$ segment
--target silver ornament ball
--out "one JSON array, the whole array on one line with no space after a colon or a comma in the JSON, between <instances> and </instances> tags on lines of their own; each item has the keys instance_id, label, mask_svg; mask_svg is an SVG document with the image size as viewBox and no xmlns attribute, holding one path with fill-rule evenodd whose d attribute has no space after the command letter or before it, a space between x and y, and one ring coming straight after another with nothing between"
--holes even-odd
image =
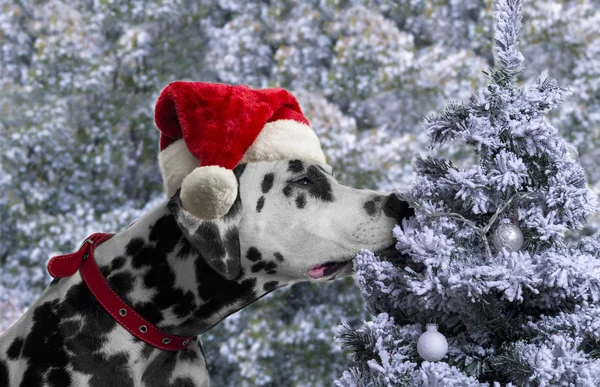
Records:
<instances>
[{"instance_id":1,"label":"silver ornament ball","mask_svg":"<svg viewBox=\"0 0 600 387\"><path fill-rule=\"evenodd\" d=\"M419 338L417 342L417 350L419 354L424 360L433 362L438 361L446 355L448 348L448 344L445 336L438 332L436 324L427 324L427 330Z\"/></svg>"},{"instance_id":2,"label":"silver ornament ball","mask_svg":"<svg viewBox=\"0 0 600 387\"><path fill-rule=\"evenodd\" d=\"M518 225L511 223L503 223L498 226L494 232L492 240L495 247L499 250L505 249L511 252L515 252L520 250L524 243L524 238L523 234Z\"/></svg>"}]
</instances>

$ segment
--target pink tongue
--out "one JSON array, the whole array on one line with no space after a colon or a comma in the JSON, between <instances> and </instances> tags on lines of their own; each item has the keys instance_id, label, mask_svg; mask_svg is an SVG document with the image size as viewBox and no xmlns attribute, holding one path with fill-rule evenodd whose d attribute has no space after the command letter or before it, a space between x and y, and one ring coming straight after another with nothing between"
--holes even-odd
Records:
<instances>
[{"instance_id":1,"label":"pink tongue","mask_svg":"<svg viewBox=\"0 0 600 387\"><path fill-rule=\"evenodd\" d=\"M324 277L324 273L326 266L324 265L316 265L316 266L309 270L308 274L310 278L316 279Z\"/></svg>"}]
</instances>

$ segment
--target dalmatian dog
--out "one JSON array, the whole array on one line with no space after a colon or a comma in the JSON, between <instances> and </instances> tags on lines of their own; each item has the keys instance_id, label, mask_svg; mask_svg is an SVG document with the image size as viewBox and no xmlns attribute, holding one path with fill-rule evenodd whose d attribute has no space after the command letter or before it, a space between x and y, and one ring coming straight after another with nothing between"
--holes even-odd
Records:
<instances>
[{"instance_id":1,"label":"dalmatian dog","mask_svg":"<svg viewBox=\"0 0 600 387\"><path fill-rule=\"evenodd\" d=\"M199 336L230 315L277 288L300 281L327 281L351 275L353 257L363 248L382 253L391 250L394 244L392 228L413 214L407 203L390 194L352 188L341 184L333 177L329 166L297 160L280 160L239 164L233 171L238 182L238 192L233 205L224 217L208 221L198 219L184 209L178 192L128 227L97 247L95 257L101 272L114 292L146 319L167 333L184 336ZM181 351L167 351L156 348L133 336L101 307L76 272L73 276L54 280L22 317L0 337L0 386L20 387L111 386L180 387L209 386L205 356L199 339ZM227 273L237 273L233 279L227 279Z\"/></svg>"}]
</instances>

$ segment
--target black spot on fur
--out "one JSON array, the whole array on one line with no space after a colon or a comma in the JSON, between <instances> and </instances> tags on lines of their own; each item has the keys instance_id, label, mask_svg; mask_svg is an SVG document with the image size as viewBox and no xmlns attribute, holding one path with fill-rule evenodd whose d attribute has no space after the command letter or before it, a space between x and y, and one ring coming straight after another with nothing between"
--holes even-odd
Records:
<instances>
[{"instance_id":1,"label":"black spot on fur","mask_svg":"<svg viewBox=\"0 0 600 387\"><path fill-rule=\"evenodd\" d=\"M21 337L17 337L12 343L8 349L7 351L7 355L8 359L12 360L16 360L20 357L21 351L23 344L23 338Z\"/></svg>"},{"instance_id":2,"label":"black spot on fur","mask_svg":"<svg viewBox=\"0 0 600 387\"><path fill-rule=\"evenodd\" d=\"M152 324L156 324L163 320L163 316L160 310L157 309L155 305L151 302L146 302L142 303L137 303L132 306L138 313Z\"/></svg>"},{"instance_id":3,"label":"black spot on fur","mask_svg":"<svg viewBox=\"0 0 600 387\"><path fill-rule=\"evenodd\" d=\"M255 273L260 271L263 270L270 274L275 274L275 269L277 268L277 264L274 262L270 262L260 261L255 264L251 267L251 271ZM272 272L274 273L269 273Z\"/></svg>"},{"instance_id":4,"label":"black spot on fur","mask_svg":"<svg viewBox=\"0 0 600 387\"><path fill-rule=\"evenodd\" d=\"M374 216L376 212L377 206L376 208L376 203L374 200L370 200L366 202L365 202L363 206L369 216Z\"/></svg>"},{"instance_id":5,"label":"black spot on fur","mask_svg":"<svg viewBox=\"0 0 600 387\"><path fill-rule=\"evenodd\" d=\"M134 282L134 278L131 273L125 272L122 272L113 274L108 277L108 281L111 289L117 293L124 295L128 293L133 289Z\"/></svg>"},{"instance_id":6,"label":"black spot on fur","mask_svg":"<svg viewBox=\"0 0 600 387\"><path fill-rule=\"evenodd\" d=\"M173 311L178 318L184 318L190 315L194 311L197 306L194 295L191 291L182 292L183 294L174 306Z\"/></svg>"},{"instance_id":7,"label":"black spot on fur","mask_svg":"<svg viewBox=\"0 0 600 387\"><path fill-rule=\"evenodd\" d=\"M265 201L265 200L264 196L261 196L258 200L257 202L256 211L260 213L264 205Z\"/></svg>"},{"instance_id":8,"label":"black spot on fur","mask_svg":"<svg viewBox=\"0 0 600 387\"><path fill-rule=\"evenodd\" d=\"M106 265L99 266L100 271L102 275L106 278L109 275L110 271L110 264L106 264Z\"/></svg>"},{"instance_id":9,"label":"black spot on fur","mask_svg":"<svg viewBox=\"0 0 600 387\"><path fill-rule=\"evenodd\" d=\"M250 247L247 252L246 257L248 259L253 262L256 262L261 260L262 259L262 255L259 250L255 247Z\"/></svg>"},{"instance_id":10,"label":"black spot on fur","mask_svg":"<svg viewBox=\"0 0 600 387\"><path fill-rule=\"evenodd\" d=\"M122 366L129 361L129 355L123 351L109 356L101 354L94 354L89 356L88 360L76 362L76 369L81 372L92 375L89 382L90 387L121 386L128 386L133 387L133 381L129 375L127 368ZM97 366L101 363L101 367ZM59 385L64 387L64 384Z\"/></svg>"},{"instance_id":11,"label":"black spot on fur","mask_svg":"<svg viewBox=\"0 0 600 387\"><path fill-rule=\"evenodd\" d=\"M58 300L44 303L33 310L33 324L29 333L25 339L22 351L22 357L28 360L27 367L23 373L22 386L39 386L43 385L45 373L53 369L60 370L53 375L56 380L60 379L65 382L63 385L69 385L71 380L66 368L70 360L68 355L65 350L62 338L56 328L59 324L61 318L57 312L58 306Z\"/></svg>"},{"instance_id":12,"label":"black spot on fur","mask_svg":"<svg viewBox=\"0 0 600 387\"><path fill-rule=\"evenodd\" d=\"M304 171L304 163L300 160L290 160L288 164L288 171L295 173L299 173Z\"/></svg>"},{"instance_id":13,"label":"black spot on fur","mask_svg":"<svg viewBox=\"0 0 600 387\"><path fill-rule=\"evenodd\" d=\"M303 192L296 197L296 204L297 208L302 209L305 207L306 203L306 196Z\"/></svg>"},{"instance_id":14,"label":"black spot on fur","mask_svg":"<svg viewBox=\"0 0 600 387\"><path fill-rule=\"evenodd\" d=\"M275 252L274 255L277 261L282 262L284 261L284 258L282 254L278 252Z\"/></svg>"},{"instance_id":15,"label":"black spot on fur","mask_svg":"<svg viewBox=\"0 0 600 387\"><path fill-rule=\"evenodd\" d=\"M65 333L65 337L69 338L74 336L75 335L80 331L82 323L81 321L73 320L63 320L60 325L60 330Z\"/></svg>"},{"instance_id":16,"label":"black spot on fur","mask_svg":"<svg viewBox=\"0 0 600 387\"><path fill-rule=\"evenodd\" d=\"M47 379L49 386L54 387L58 387L67 386L71 383L71 379L69 374L64 370L54 368L47 374Z\"/></svg>"},{"instance_id":17,"label":"black spot on fur","mask_svg":"<svg viewBox=\"0 0 600 387\"><path fill-rule=\"evenodd\" d=\"M114 258L111 263L111 271L117 270L123 267L126 261L125 257L120 256L115 258Z\"/></svg>"},{"instance_id":18,"label":"black spot on fur","mask_svg":"<svg viewBox=\"0 0 600 387\"><path fill-rule=\"evenodd\" d=\"M142 382L147 386L168 387L169 385L168 381L177 363L174 360L170 351L160 351L157 355L150 363L142 375Z\"/></svg>"},{"instance_id":19,"label":"black spot on fur","mask_svg":"<svg viewBox=\"0 0 600 387\"><path fill-rule=\"evenodd\" d=\"M130 256L134 256L144 245L145 243L143 239L138 237L136 237L131 239L128 243L126 247L126 254Z\"/></svg>"},{"instance_id":20,"label":"black spot on fur","mask_svg":"<svg viewBox=\"0 0 600 387\"><path fill-rule=\"evenodd\" d=\"M151 267L145 274L143 278L144 280L144 285L148 288L160 287L164 289L173 287L175 280L175 274L169 266L164 255L162 258L156 254L157 255L148 256L147 258Z\"/></svg>"},{"instance_id":21,"label":"black spot on fur","mask_svg":"<svg viewBox=\"0 0 600 387\"><path fill-rule=\"evenodd\" d=\"M378 203L382 201L382 196L375 196L372 200L376 203Z\"/></svg>"},{"instance_id":22,"label":"black spot on fur","mask_svg":"<svg viewBox=\"0 0 600 387\"><path fill-rule=\"evenodd\" d=\"M279 285L278 281L268 281L270 282L266 282L263 286L263 290L267 292L268 292L274 289Z\"/></svg>"},{"instance_id":23,"label":"black spot on fur","mask_svg":"<svg viewBox=\"0 0 600 387\"><path fill-rule=\"evenodd\" d=\"M166 260L160 262L156 261L146 273L144 276L144 284L147 288L160 287L164 288L173 286L175 282L175 276L171 268L167 264Z\"/></svg>"},{"instance_id":24,"label":"black spot on fur","mask_svg":"<svg viewBox=\"0 0 600 387\"><path fill-rule=\"evenodd\" d=\"M288 184L284 187L283 192L283 193L286 197L290 197L292 193L293 189L291 185L292 184Z\"/></svg>"},{"instance_id":25,"label":"black spot on fur","mask_svg":"<svg viewBox=\"0 0 600 387\"><path fill-rule=\"evenodd\" d=\"M142 266L151 265L151 257L155 257L158 253L156 249L152 246L150 244L146 245L142 244L132 255L131 263L133 268L141 268ZM127 247L128 249L131 244L131 241Z\"/></svg>"},{"instance_id":26,"label":"black spot on fur","mask_svg":"<svg viewBox=\"0 0 600 387\"><path fill-rule=\"evenodd\" d=\"M274 178L275 177L274 173L269 173L264 176L261 186L261 187L263 194L267 194L273 186Z\"/></svg>"},{"instance_id":27,"label":"black spot on fur","mask_svg":"<svg viewBox=\"0 0 600 387\"><path fill-rule=\"evenodd\" d=\"M187 377L177 377L170 386L171 387L194 387L196 386L194 382L191 378Z\"/></svg>"},{"instance_id":28,"label":"black spot on fur","mask_svg":"<svg viewBox=\"0 0 600 387\"><path fill-rule=\"evenodd\" d=\"M144 317L148 314L148 318L154 324L158 323L163 319L161 311L174 307L173 311L177 316L182 318L191 314L196 307L195 296L189 291L184 291L183 289L175 287L175 276L173 272L170 268L161 270L152 268L145 277L145 284L149 287L157 287L157 292L152 298L151 302L143 304L140 314ZM154 275L149 280L151 271Z\"/></svg>"},{"instance_id":29,"label":"black spot on fur","mask_svg":"<svg viewBox=\"0 0 600 387\"><path fill-rule=\"evenodd\" d=\"M174 217L175 216L163 216L152 226L149 237L150 241L156 242L156 249L164 256L172 251L180 239L182 235L181 231L178 226Z\"/></svg>"},{"instance_id":30,"label":"black spot on fur","mask_svg":"<svg viewBox=\"0 0 600 387\"><path fill-rule=\"evenodd\" d=\"M0 386L8 386L9 384L9 374L8 367L6 362L2 360L0 360Z\"/></svg>"},{"instance_id":31,"label":"black spot on fur","mask_svg":"<svg viewBox=\"0 0 600 387\"><path fill-rule=\"evenodd\" d=\"M181 243L180 246L179 250L177 254L177 257L182 259L187 258L194 252L194 250L190 243Z\"/></svg>"},{"instance_id":32,"label":"black spot on fur","mask_svg":"<svg viewBox=\"0 0 600 387\"><path fill-rule=\"evenodd\" d=\"M198 359L199 357L197 352L191 347L188 347L184 349L179 351L178 352L179 360L186 362L192 362Z\"/></svg>"},{"instance_id":33,"label":"black spot on fur","mask_svg":"<svg viewBox=\"0 0 600 387\"><path fill-rule=\"evenodd\" d=\"M144 343L144 345L141 351L141 355L144 359L148 359L150 355L154 352L155 349L156 348L151 345L146 343Z\"/></svg>"},{"instance_id":34,"label":"black spot on fur","mask_svg":"<svg viewBox=\"0 0 600 387\"><path fill-rule=\"evenodd\" d=\"M308 187L309 194L313 197L323 201L329 202L333 202L334 198L332 188L327 176L316 167L312 165L308 167L307 174L308 178L314 183L306 187Z\"/></svg>"}]
</instances>

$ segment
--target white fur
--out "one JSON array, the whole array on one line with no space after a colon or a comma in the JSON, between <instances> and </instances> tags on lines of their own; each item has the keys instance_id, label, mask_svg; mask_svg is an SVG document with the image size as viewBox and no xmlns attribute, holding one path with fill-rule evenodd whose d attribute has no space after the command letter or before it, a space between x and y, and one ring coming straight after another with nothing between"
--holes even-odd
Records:
<instances>
[{"instance_id":1,"label":"white fur","mask_svg":"<svg viewBox=\"0 0 600 387\"><path fill-rule=\"evenodd\" d=\"M189 151L185 143L183 137L168 146L163 151L159 152L158 159L165 191L169 198L180 188L185 177L191 173L196 168L200 166L200 161L193 156Z\"/></svg>"},{"instance_id":2,"label":"white fur","mask_svg":"<svg viewBox=\"0 0 600 387\"><path fill-rule=\"evenodd\" d=\"M232 171L219 166L205 166L196 168L184 178L181 187L181 199L183 207L194 216L200 219L207 220L213 220L225 216L236 199L237 193L237 179Z\"/></svg>"},{"instance_id":3,"label":"white fur","mask_svg":"<svg viewBox=\"0 0 600 387\"><path fill-rule=\"evenodd\" d=\"M327 164L319 139L311 127L293 120L277 120L266 124L257 137L255 141L246 152L240 163L263 161L288 160L299 159L310 163Z\"/></svg>"}]
</instances>

